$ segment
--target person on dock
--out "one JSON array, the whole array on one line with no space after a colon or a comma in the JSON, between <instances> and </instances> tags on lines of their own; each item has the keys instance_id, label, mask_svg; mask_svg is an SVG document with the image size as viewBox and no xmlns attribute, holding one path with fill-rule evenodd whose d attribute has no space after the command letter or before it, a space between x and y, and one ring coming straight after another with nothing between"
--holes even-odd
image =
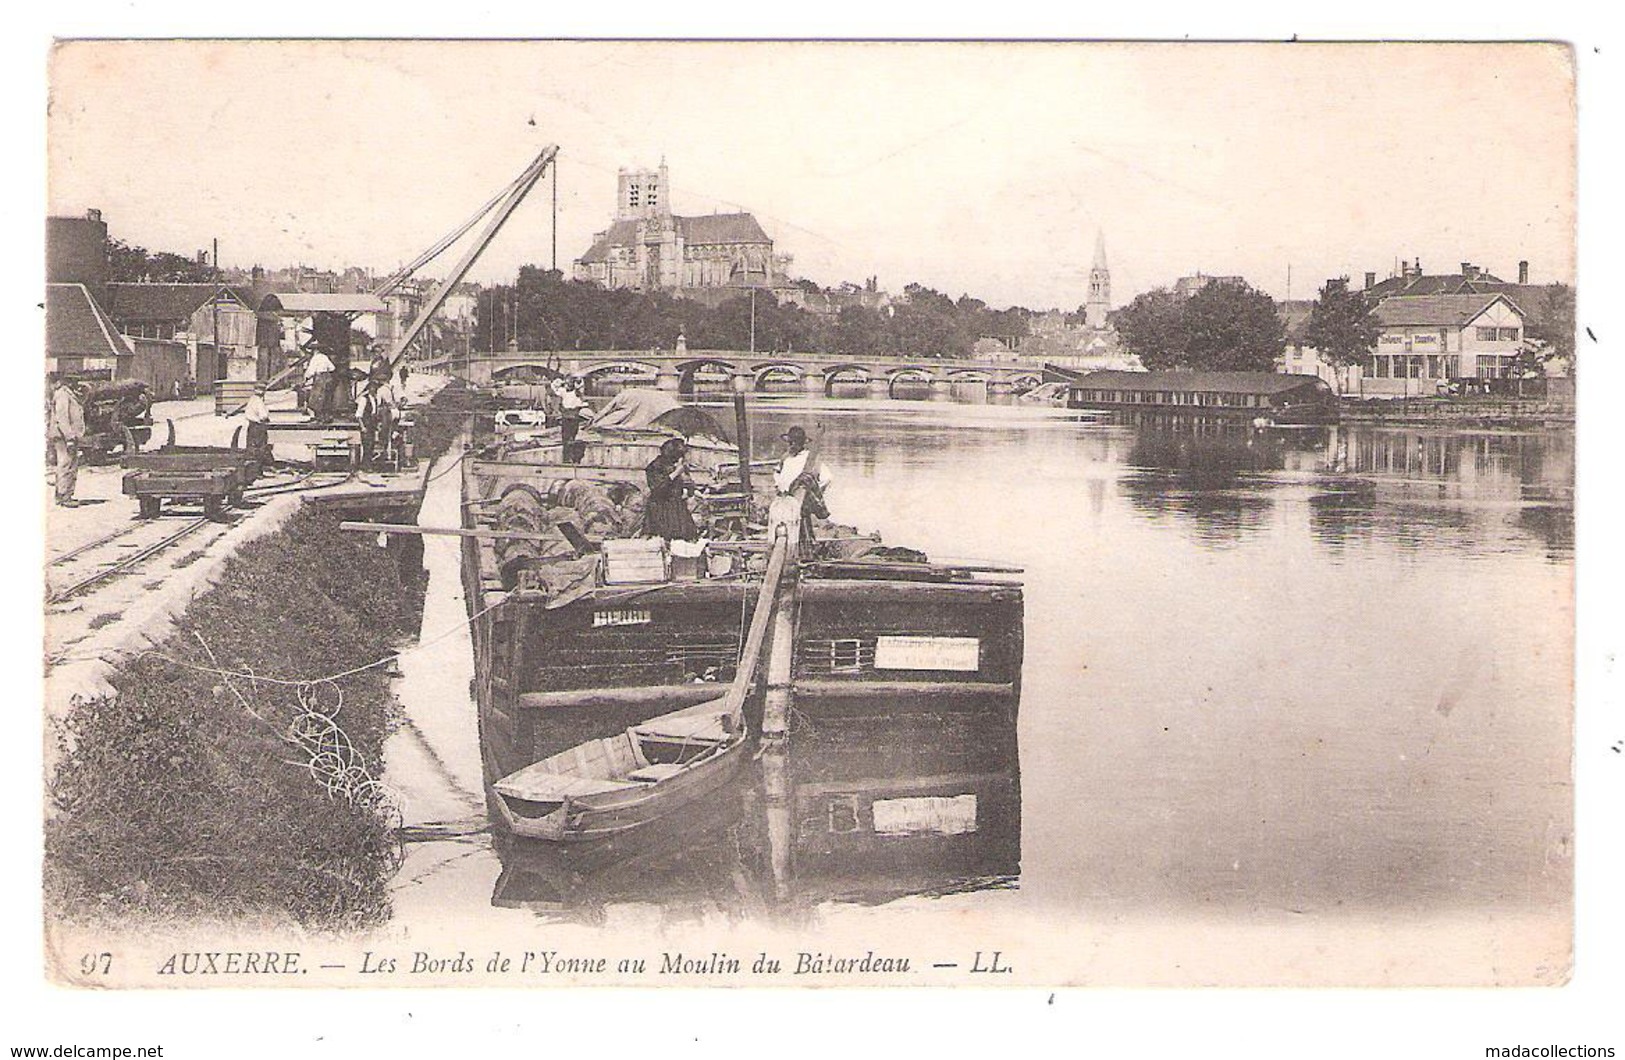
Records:
<instances>
[{"instance_id":1,"label":"person on dock","mask_svg":"<svg viewBox=\"0 0 1625 1060\"><path fill-rule=\"evenodd\" d=\"M663 443L659 453L645 468L648 496L645 511L645 534L672 540L696 540L700 534L684 498L692 486L687 476L686 444L682 438L672 438Z\"/></svg>"},{"instance_id":2,"label":"person on dock","mask_svg":"<svg viewBox=\"0 0 1625 1060\"><path fill-rule=\"evenodd\" d=\"M268 438L269 410L265 399L266 387L265 382L256 382L253 393L245 405L244 412L247 423L247 448L249 452L263 454L263 458L266 463L270 462Z\"/></svg>"},{"instance_id":3,"label":"person on dock","mask_svg":"<svg viewBox=\"0 0 1625 1060\"><path fill-rule=\"evenodd\" d=\"M86 433L84 407L79 393L63 378L56 378L52 398L50 432L55 464L55 504L64 507L77 507L80 502L73 497L80 459L80 444Z\"/></svg>"}]
</instances>

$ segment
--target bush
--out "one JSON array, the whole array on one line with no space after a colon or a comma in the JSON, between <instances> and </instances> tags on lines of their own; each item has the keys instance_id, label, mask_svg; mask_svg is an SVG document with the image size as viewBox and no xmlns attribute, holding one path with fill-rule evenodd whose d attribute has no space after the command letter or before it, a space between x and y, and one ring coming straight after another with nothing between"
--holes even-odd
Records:
<instances>
[{"instance_id":1,"label":"bush","mask_svg":"<svg viewBox=\"0 0 1625 1060\"><path fill-rule=\"evenodd\" d=\"M294 681L343 673L388 657L403 632L416 628L418 594L402 581L390 556L362 537L341 532L332 516L307 507L277 532L245 546L227 565L218 584L192 603L165 644L125 665L111 680L119 695L78 704L63 724L60 761L50 781L45 866L48 901L65 917L97 913L225 917L282 913L311 928L350 928L378 922L389 916L387 882L398 866L399 848L392 807L366 779L382 774L382 744L390 722L387 678L378 665L311 687L220 675L216 670ZM334 720L349 747L318 766L340 762L338 773L311 768L315 748L289 735L313 705L325 710L343 699Z\"/></svg>"}]
</instances>

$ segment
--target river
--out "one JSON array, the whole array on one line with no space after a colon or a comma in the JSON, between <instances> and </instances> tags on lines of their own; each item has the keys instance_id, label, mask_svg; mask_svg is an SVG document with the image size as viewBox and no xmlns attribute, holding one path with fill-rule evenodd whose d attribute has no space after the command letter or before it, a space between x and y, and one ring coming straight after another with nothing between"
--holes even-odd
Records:
<instances>
[{"instance_id":1,"label":"river","mask_svg":"<svg viewBox=\"0 0 1625 1060\"><path fill-rule=\"evenodd\" d=\"M791 423L820 435L834 517L937 556L982 558L1025 567L1026 649L1019 714L1013 730L990 709L864 726L802 725L785 756L766 755L709 809L665 836L593 859L480 848L451 886L422 871L400 903L405 917L518 909L547 923L759 921L835 930L853 910L927 909L1041 924L1199 921L1209 925L1467 922L1475 950L1517 964L1481 925L1538 923L1530 963L1563 961L1572 883L1573 434L1451 432L1357 426L1291 433L1123 426L1057 409L982 403L782 399L753 400L753 435L759 457ZM973 800L902 798L880 836L850 837L868 811L841 791L895 787L895 796L947 791L913 781L954 776ZM1472 969L1425 976L1428 982L1561 974ZM785 802L799 784L824 793L819 803Z\"/></svg>"}]
</instances>

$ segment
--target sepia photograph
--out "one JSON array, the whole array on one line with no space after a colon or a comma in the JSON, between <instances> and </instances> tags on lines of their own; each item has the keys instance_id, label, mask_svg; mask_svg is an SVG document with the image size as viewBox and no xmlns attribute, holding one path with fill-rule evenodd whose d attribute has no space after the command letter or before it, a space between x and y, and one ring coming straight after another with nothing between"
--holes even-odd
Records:
<instances>
[{"instance_id":1,"label":"sepia photograph","mask_svg":"<svg viewBox=\"0 0 1625 1060\"><path fill-rule=\"evenodd\" d=\"M1576 965L1576 557L1580 132L1575 47L1564 42L1350 42L83 39L55 40L46 67L42 414L43 666L38 977L64 991L364 988L1441 987L1569 989Z\"/></svg>"}]
</instances>

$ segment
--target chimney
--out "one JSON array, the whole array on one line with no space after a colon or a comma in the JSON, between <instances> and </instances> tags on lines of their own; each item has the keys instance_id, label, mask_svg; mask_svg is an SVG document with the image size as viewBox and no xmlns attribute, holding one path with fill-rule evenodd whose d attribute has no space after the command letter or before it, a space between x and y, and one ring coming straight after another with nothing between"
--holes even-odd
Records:
<instances>
[{"instance_id":1,"label":"chimney","mask_svg":"<svg viewBox=\"0 0 1625 1060\"><path fill-rule=\"evenodd\" d=\"M86 211L86 219L94 223L100 223L102 220L102 213L100 209L96 208L91 208Z\"/></svg>"},{"instance_id":2,"label":"chimney","mask_svg":"<svg viewBox=\"0 0 1625 1060\"><path fill-rule=\"evenodd\" d=\"M1460 275L1470 279L1473 277L1473 268L1470 262L1460 262Z\"/></svg>"},{"instance_id":3,"label":"chimney","mask_svg":"<svg viewBox=\"0 0 1625 1060\"><path fill-rule=\"evenodd\" d=\"M1364 286L1366 290L1371 290L1375 284L1376 273L1373 271L1367 271L1364 275Z\"/></svg>"},{"instance_id":4,"label":"chimney","mask_svg":"<svg viewBox=\"0 0 1625 1060\"><path fill-rule=\"evenodd\" d=\"M1529 263L1526 259L1518 262L1518 285L1526 285L1529 283Z\"/></svg>"}]
</instances>

